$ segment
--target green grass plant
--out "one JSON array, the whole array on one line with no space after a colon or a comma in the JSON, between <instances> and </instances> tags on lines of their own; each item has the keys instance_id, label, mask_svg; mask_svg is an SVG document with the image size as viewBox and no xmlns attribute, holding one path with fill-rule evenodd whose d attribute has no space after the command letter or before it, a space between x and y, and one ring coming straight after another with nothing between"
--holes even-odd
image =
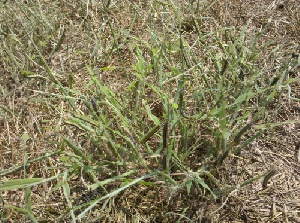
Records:
<instances>
[{"instance_id":1,"label":"green grass plant","mask_svg":"<svg viewBox=\"0 0 300 223\"><path fill-rule=\"evenodd\" d=\"M269 108L277 109L277 102L289 86L300 79L287 76L289 72L299 65L299 60L290 57L274 75L271 82L263 67L264 51L271 43L261 43L261 39L271 20L260 30L250 30L249 24L241 29L233 27L222 27L211 17L204 15L217 1L201 5L192 0L185 8L177 1L152 1L141 11L142 3L130 3L130 23L120 29L112 22L114 10L121 10L126 1L99 4L89 1L71 4L58 1L61 7L70 13L69 7L77 7L79 23L71 20L72 16L65 16L53 1L53 11L40 4L30 1L26 4L6 2L2 7L6 14L15 17L1 22L1 56L5 62L7 73L21 85L28 87L28 92L35 92L45 107L44 112L54 115L53 125L54 141L46 141L50 149L38 158L29 158L24 147L24 163L0 170L1 181L0 192L23 188L25 193L24 205L16 206L6 203L3 210L11 210L26 215L33 222L40 222L37 209L32 200L33 188L52 182L52 188L47 191L48 197L60 190L67 205L57 218L75 222L79 221L92 222L92 212L99 210L98 220L107 215L112 201L129 189L140 188L158 189L167 192L168 200L177 192L189 197L196 193L204 199L215 200L226 195L240 186L245 186L269 174L267 169L265 174L234 186L217 177L226 164L234 166L233 160L248 146L272 128L285 123L274 123L268 113ZM71 56L83 61L79 66L85 77L75 71L64 69L50 61L60 53L69 54L77 35L81 35L82 49L75 49ZM103 193L89 201L79 204L74 197L76 183L92 191L101 189ZM48 163L47 178L36 177L30 168L38 162ZM12 111L2 104L0 112L8 117L18 117L18 111ZM165 212L165 218L173 214L181 219L190 219L185 215L188 208L179 213ZM22 176L16 179L10 176L23 169ZM137 33L140 27L147 37L146 41ZM105 27L94 21L100 18L105 19ZM204 26L206 22L216 28L209 30ZM23 144L33 139L27 134ZM49 159L56 159L53 167L49 163Z\"/></svg>"}]
</instances>

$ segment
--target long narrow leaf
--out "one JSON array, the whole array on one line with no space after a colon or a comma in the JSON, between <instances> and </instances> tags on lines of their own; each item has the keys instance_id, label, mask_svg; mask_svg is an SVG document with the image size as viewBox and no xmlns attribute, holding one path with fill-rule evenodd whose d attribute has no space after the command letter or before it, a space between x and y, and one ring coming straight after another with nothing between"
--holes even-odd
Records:
<instances>
[{"instance_id":1,"label":"long narrow leaf","mask_svg":"<svg viewBox=\"0 0 300 223\"><path fill-rule=\"evenodd\" d=\"M89 208L88 206L83 212L82 212L78 215L76 219L79 220L83 218L87 213L88 212L100 202L100 201L111 198L111 197L115 196L124 190L125 190L132 186L136 184L140 181L145 179L148 178L154 174L149 174L136 179L131 182L130 182L124 186L102 197L96 199L90 202Z\"/></svg>"}]
</instances>

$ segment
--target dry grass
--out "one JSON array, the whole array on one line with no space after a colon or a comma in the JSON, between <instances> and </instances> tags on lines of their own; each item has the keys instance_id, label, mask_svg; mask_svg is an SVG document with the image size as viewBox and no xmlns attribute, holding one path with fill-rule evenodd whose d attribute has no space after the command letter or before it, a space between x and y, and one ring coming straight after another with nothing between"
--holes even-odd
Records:
<instances>
[{"instance_id":1,"label":"dry grass","mask_svg":"<svg viewBox=\"0 0 300 223\"><path fill-rule=\"evenodd\" d=\"M262 84L270 83L291 57L298 63L289 74L289 78L300 78L299 59L300 7L296 0L276 1L240 1L234 0L214 1L131 1L127 0L113 1L44 1L32 1L6 1L0 5L0 35L2 51L0 55L0 91L0 181L23 178L39 178L48 179L69 169L70 150L61 136L65 136L84 149L86 154L94 154L94 159L103 159L102 154L110 149L107 143L101 141L96 147L90 135L78 128L67 124L68 117L75 114L69 100L73 100L80 114L84 114L84 103L78 98L82 95L89 97L97 96L95 85L88 85L91 78L86 65L92 68L99 81L113 91L135 118L130 129L125 126L118 127L128 133L129 137L134 138L132 131L145 134L153 125L153 121L149 119L132 88L137 86L134 65L138 65L140 60L136 46L141 50L146 64L154 63L150 45L158 47L171 42L170 61L162 61L163 78L168 81L162 85L160 78L150 73L140 85L140 97L147 101L152 112L163 123L165 118L162 92L173 96L175 101L179 77L173 74L175 68L181 70L181 60L178 39L174 34L182 22L184 40L194 52L193 56L203 64L203 71L215 69L214 61L207 54L215 55L218 46L212 45L209 54L205 45L216 44L213 38L193 46L199 35L195 20L198 24L203 36L217 33L221 40L225 38L223 27L234 27L233 36L246 27L246 37L264 29L257 45L264 46L255 66L265 75ZM262 179L227 193L214 200L207 190L198 190L192 187L189 196L183 188L175 190L159 177L148 180L158 186L135 185L110 198L103 211L100 204L84 218L83 222L177 222L300 222L300 166L299 81L283 87L283 91L267 106L265 121L274 123L292 121L287 124L271 128L235 156L231 154L222 165L211 171L221 184L238 185L273 168L278 171L270 179L266 188L262 187ZM61 177L50 181L31 187L32 213L39 222L72 222L67 199L63 187L54 190ZM122 182L116 182L95 190L89 190L88 186L94 183L92 177L80 169L80 173L67 180L71 190L70 199L74 206L86 203L120 187ZM3 222L29 222L27 213L6 205L29 208L25 189L0 191L0 215ZM124 150L120 152L122 159L133 161L112 169L113 164L105 164L96 171L98 179L104 180L126 173L131 169L137 170L137 177L160 167L160 162L154 158L145 158L147 166L131 160L133 155ZM189 143L191 147L198 143L197 137L202 137L207 144L215 135L207 135L203 126L208 125L206 121L189 125L194 131ZM146 157L148 147L154 150L161 145L160 132L152 136L147 146L141 146L141 154ZM202 160L203 151L192 152L185 164L194 169ZM200 110L195 101L186 99L186 113L191 114ZM189 2L199 3L198 17L193 20ZM200 81L192 78L187 81L187 89L195 90ZM97 105L107 110L106 117L112 121L115 115L105 103ZM188 180L179 173L172 175L182 186ZM116 136L115 142L120 149L127 146L122 137ZM205 177L211 188L218 190L217 185ZM175 129L173 137L181 138L180 129ZM72 89L67 99L62 89ZM188 91L185 98L193 98L193 91ZM78 209L73 214L78 215L84 209ZM190 69L187 73L192 77L194 71ZM176 15L172 2L180 15ZM49 75L49 67L55 76ZM117 120L112 126L118 126ZM106 152L113 157L113 152ZM257 126L264 123L260 121Z\"/></svg>"}]
</instances>

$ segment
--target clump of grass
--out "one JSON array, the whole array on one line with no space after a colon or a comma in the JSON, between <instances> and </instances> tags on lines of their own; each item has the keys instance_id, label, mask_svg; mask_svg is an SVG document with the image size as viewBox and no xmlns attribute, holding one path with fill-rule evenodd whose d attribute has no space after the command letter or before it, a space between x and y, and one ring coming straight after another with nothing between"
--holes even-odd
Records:
<instances>
[{"instance_id":1,"label":"clump of grass","mask_svg":"<svg viewBox=\"0 0 300 223\"><path fill-rule=\"evenodd\" d=\"M210 32L200 25L213 18L198 17L198 12L208 10L212 5L204 5L201 10L199 4L191 4L183 9L178 2L166 1L147 6L148 18L144 18L139 12L139 4L131 4L133 16L126 29L117 29L111 21L112 13L116 6L108 3L96 5L95 16L106 19L106 30L97 30L93 28L94 23L89 2L78 10L83 14L79 27L69 26L58 27L58 21L53 21L50 16L37 5L16 7L26 16L21 18L21 33L15 33L14 27L7 29L8 40L1 38L8 67L16 67L9 71L37 80L41 78L46 83L52 86L45 91L41 87L37 93L44 94L49 97L41 101L59 114L56 118L56 122L51 131L56 139L48 144L55 149L37 159L29 159L24 149L24 164L1 170L0 175L8 177L14 171L24 168L22 179L7 180L0 187L1 192L24 187L26 196L24 208L4 203L5 210L10 209L25 214L34 222L38 222L38 211L33 209L31 188L51 182L52 189L46 192L48 197L60 190L65 207L58 215L58 219L71 221L104 219L109 213L113 199L131 188L146 187L152 189L158 188L165 192L169 198L176 193L181 193L188 197L195 194L209 200L226 195L240 186L244 186L269 174L267 173L236 185L229 185L217 176L226 162L235 165L234 161L242 151L273 125L267 112L270 107L276 108L276 101L284 89L298 80L287 76L289 71L298 65L294 57L287 60L271 82L260 65L265 45L257 44L265 29L250 32L247 26L240 30L233 27L218 27ZM56 53L67 49L68 38L71 28L75 31L84 30L85 52L73 52L86 60L80 67L87 75L77 83L75 72L68 73L60 70L61 76L56 73L59 69L50 63ZM57 159L54 166L48 162L47 177L30 177L26 167L48 159ZM92 191L101 191L97 197L85 202L77 202L75 188L76 183ZM149 38L145 40L134 33L137 25L142 25L147 28L143 33ZM44 36L35 34L42 24ZM59 101L63 104L59 110L53 101ZM192 19L187 21L184 15L190 13ZM171 211L165 214L165 218L176 213ZM38 24L33 28L28 25L33 21ZM185 218L186 209L179 215ZM11 12L13 6L8 6L7 12ZM154 20L155 13L162 17ZM110 34L109 44L104 44ZM50 40L52 47L45 47ZM164 19L165 23L160 23L158 19ZM109 75L118 77L105 79ZM99 210L98 217L92 215ZM125 61L124 54L131 60ZM41 75L34 69L40 69Z\"/></svg>"}]
</instances>

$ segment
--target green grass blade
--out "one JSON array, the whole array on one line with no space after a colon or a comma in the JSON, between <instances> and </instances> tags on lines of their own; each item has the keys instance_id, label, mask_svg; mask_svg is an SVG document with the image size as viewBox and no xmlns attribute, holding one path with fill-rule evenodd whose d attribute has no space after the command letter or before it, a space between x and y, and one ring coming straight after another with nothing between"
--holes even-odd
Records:
<instances>
[{"instance_id":1,"label":"green grass blade","mask_svg":"<svg viewBox=\"0 0 300 223\"><path fill-rule=\"evenodd\" d=\"M131 182L130 182L124 186L120 187L119 189L115 190L104 196L96 199L90 202L88 207L82 212L78 215L76 219L79 220L83 218L87 213L88 212L94 207L101 201L108 199L115 196L121 192L132 186L136 184L140 181L148 178L152 176L154 174L149 174L151 175L146 175L136 179Z\"/></svg>"},{"instance_id":2,"label":"green grass blade","mask_svg":"<svg viewBox=\"0 0 300 223\"><path fill-rule=\"evenodd\" d=\"M0 191L11 190L28 187L38 184L40 184L44 181L43 180L42 178L26 178L24 179L16 179L10 180L3 182L0 186Z\"/></svg>"}]
</instances>

